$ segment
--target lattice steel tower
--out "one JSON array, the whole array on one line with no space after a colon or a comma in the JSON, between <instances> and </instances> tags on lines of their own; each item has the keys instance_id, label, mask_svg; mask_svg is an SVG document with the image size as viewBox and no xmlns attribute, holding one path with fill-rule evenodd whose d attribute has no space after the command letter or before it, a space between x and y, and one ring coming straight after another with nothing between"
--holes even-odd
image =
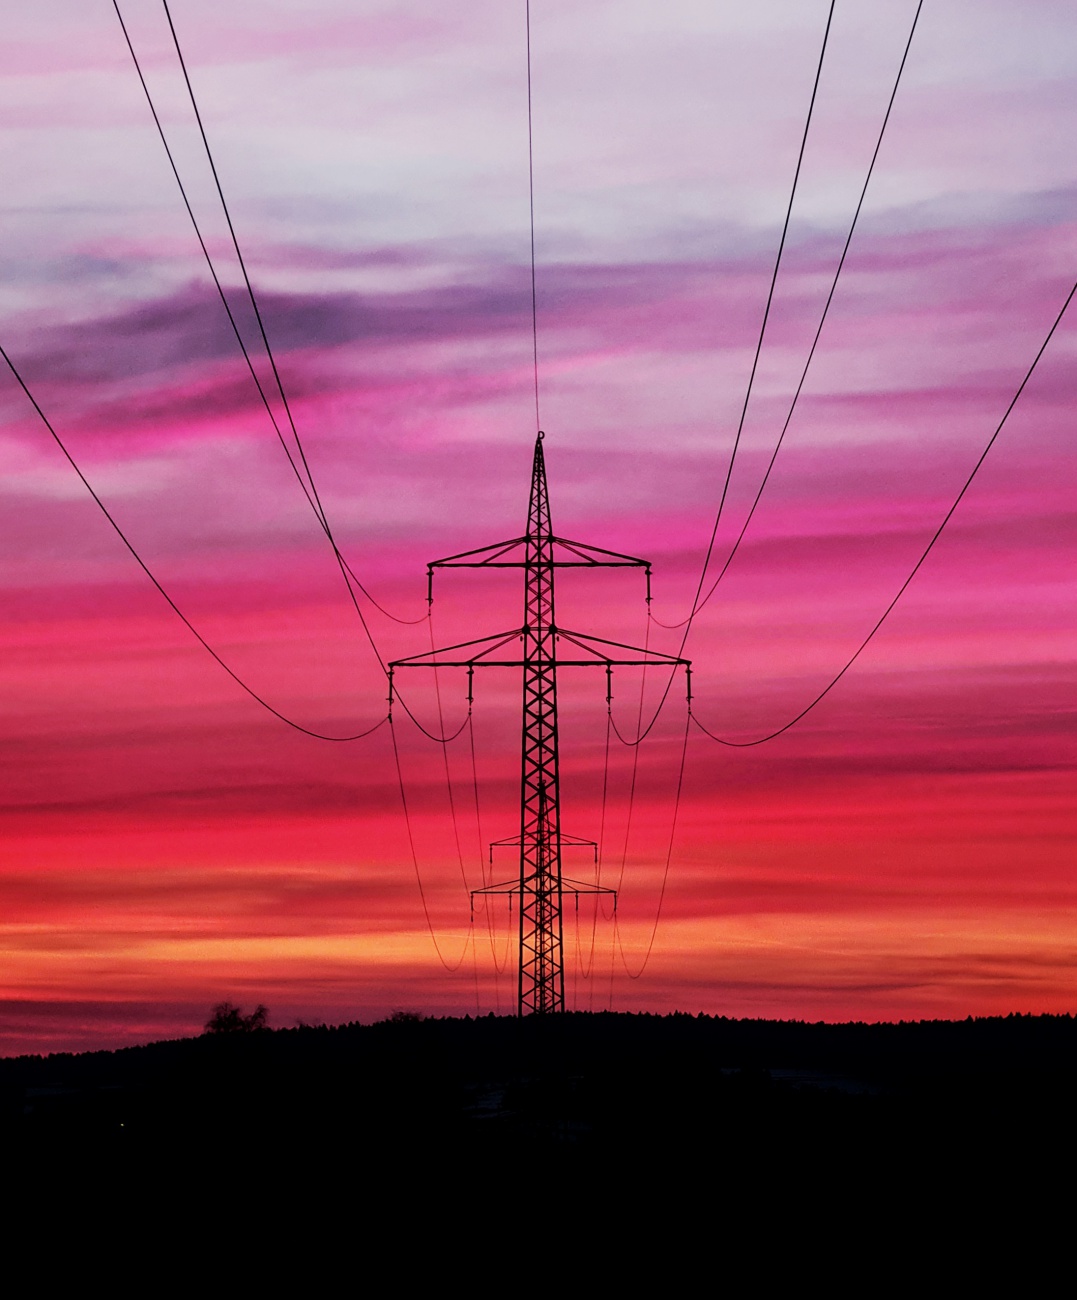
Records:
<instances>
[{"instance_id":1,"label":"lattice steel tower","mask_svg":"<svg viewBox=\"0 0 1077 1300\"><path fill-rule=\"evenodd\" d=\"M494 846L519 846L519 879L477 890L473 894L511 894L519 898L518 1014L550 1014L564 1009L564 971L562 929L563 894L614 892L563 877L562 848L568 845L594 845L591 841L564 834L561 828L557 694L557 672L562 667L605 667L607 675L607 703L611 697L612 669L619 665L685 665L690 690L690 661L559 627L555 618L555 573L558 568L636 567L645 570L649 603L651 562L553 535L543 447L544 434L540 431L535 442L526 535L434 561L428 565L428 600L432 602L434 569L456 567L487 569L518 568L524 570L524 623L521 627L390 663L390 705L393 697L393 673L402 668L467 667L469 704L475 668L522 668L522 732L519 836L496 841ZM519 645L519 657L500 657L509 645ZM558 651L565 645L573 647L571 658Z\"/></svg>"}]
</instances>

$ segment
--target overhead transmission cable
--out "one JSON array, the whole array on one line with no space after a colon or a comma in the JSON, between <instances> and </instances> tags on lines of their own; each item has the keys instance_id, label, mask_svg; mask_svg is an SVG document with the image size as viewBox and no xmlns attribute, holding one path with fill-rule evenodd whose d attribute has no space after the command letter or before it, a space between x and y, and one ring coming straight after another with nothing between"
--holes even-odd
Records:
<instances>
[{"instance_id":1,"label":"overhead transmission cable","mask_svg":"<svg viewBox=\"0 0 1077 1300\"><path fill-rule=\"evenodd\" d=\"M829 10L788 200L764 310L732 450L727 467L719 503L689 615L679 624L667 625L684 628L677 657L682 657L700 602L700 597L715 545L755 380L789 228L828 44L835 4L832 0ZM625 739L614 723L614 731L619 741L626 745L639 745L650 733L664 708L676 674L675 669L670 674L653 713L646 727L639 729L635 740Z\"/></svg>"},{"instance_id":2,"label":"overhead transmission cable","mask_svg":"<svg viewBox=\"0 0 1077 1300\"><path fill-rule=\"evenodd\" d=\"M470 889L466 872L455 798L449 760L449 744L442 744L441 750L456 853L460 874L466 896L470 899ZM437 656L432 616L427 621L430 638L431 658L435 665L433 673L439 727L442 733L445 732L441 689L438 670L436 666ZM470 700L469 709L465 725L471 721Z\"/></svg>"},{"instance_id":3,"label":"overhead transmission cable","mask_svg":"<svg viewBox=\"0 0 1077 1300\"><path fill-rule=\"evenodd\" d=\"M823 700L844 676L871 642L906 591L937 542L975 478L1032 376L1068 308L1077 292L1077 282L1075 282L1047 333L1010 402L963 485L918 559L892 599L854 652L824 688L798 713L782 726L764 735L749 741L736 741L717 735L704 725L693 710L692 721L696 727L716 742L730 747L743 748L752 747L776 738L792 728ZM915 13L906 45L877 142L853 220L825 306L824 310L803 371L779 441L779 447L793 413L793 408L803 386L808 367L814 354L834 293L839 275L844 263L881 145L883 136L886 129L922 7L922 0L920 0ZM680 652L682 654L695 617L699 610L710 598L725 572L744 534L744 528L738 537L734 548L704 600L700 598L721 515L733 462L731 458L719 507L691 612L684 623L666 626L685 626ZM666 701L672 681L672 676L660 699L655 715L642 734L644 738L653 726ZM777 453L776 448L760 489L748 517L750 521ZM785 233L784 227L771 285L771 296L780 260ZM746 409L755 372L754 364L745 401ZM812 113L810 109L805 131L805 140ZM764 314L764 326L760 333L760 347L766 322L766 313ZM790 211L796 187L795 177L793 191L790 198ZM771 300L768 295L767 311ZM799 159L796 173L799 174ZM735 441L734 458L737 451ZM755 359L758 360L758 346ZM804 152L802 142L801 157ZM786 227L789 215L787 210ZM628 745L634 742L625 740ZM831 16L834 11L831 4ZM824 53L826 43L824 38Z\"/></svg>"},{"instance_id":4,"label":"overhead transmission cable","mask_svg":"<svg viewBox=\"0 0 1077 1300\"><path fill-rule=\"evenodd\" d=\"M728 747L747 748L769 741L789 730L828 695L858 658L880 629L923 565L973 482L1037 367L1065 314L1077 292L1077 281L1075 281L1011 400L960 490L906 578L861 643L839 671L805 708L781 727L765 735L750 741L735 741L716 735L703 725L693 713L693 721L698 729L715 741Z\"/></svg>"},{"instance_id":5,"label":"overhead transmission cable","mask_svg":"<svg viewBox=\"0 0 1077 1300\"><path fill-rule=\"evenodd\" d=\"M677 628L685 625L709 602L725 575L738 551L762 496L791 422L817 348L853 238L891 114L924 1L919 0L878 136L857 204L818 324L780 433L750 509L723 566L704 597L695 603L690 614L675 624L653 619L663 628Z\"/></svg>"},{"instance_id":6,"label":"overhead transmission cable","mask_svg":"<svg viewBox=\"0 0 1077 1300\"><path fill-rule=\"evenodd\" d=\"M276 708L258 692L246 683L213 647L192 623L150 568L96 491L80 467L24 380L20 372L5 349L0 345L0 355L33 408L35 412L109 524L133 558L159 593L176 615L200 644L239 687L267 711L293 729L313 738L334 743L344 743L361 739L371 734L391 719L387 716L363 731L345 736L336 736L316 731L293 720ZM215 282L253 377L265 402L265 396L237 327L232 313L209 256L208 251L193 215L163 132L160 127L159 119L147 89L146 94L171 164L193 224L210 267ZM343 570L346 564L333 539L329 525L317 496L316 487L311 477L311 489L314 494L312 504L316 504L316 509L331 543L337 559ZM378 650L346 577L345 582L359 618L380 666L386 672L384 662ZM263 326L262 334L286 408L287 402L265 332ZM114 6L133 58L134 54L118 5L114 0ZM417 722L404 701L399 701L419 727L432 739L445 742L445 738L434 736ZM309 477L309 467L306 463L298 433L292 421L292 428ZM242 258L229 215L229 224L236 247L237 255L242 263ZM256 314L259 310L248 278L247 285ZM146 85L136 58L134 62L145 90ZM272 410L266 400L267 410L273 420ZM218 181L218 189L223 205L224 199ZM274 419L274 426L280 435L279 427ZM289 459L295 469L294 462L289 454ZM285 443L285 453L289 451ZM216 179L216 171L214 167L214 174ZM312 499L308 493L308 500ZM197 106L194 107L197 115ZM301 486L304 486L300 477ZM167 2L165 8L167 14ZM244 274L246 279L245 265ZM182 64L182 53L180 57Z\"/></svg>"},{"instance_id":7,"label":"overhead transmission cable","mask_svg":"<svg viewBox=\"0 0 1077 1300\"><path fill-rule=\"evenodd\" d=\"M657 909L646 950L640 968L634 972L629 968L620 939L619 924L615 915L614 932L622 963L630 979L639 979L645 971L651 957L663 909L669 876L682 796L690 725L693 719L690 710L686 715L678 771L670 833L664 864Z\"/></svg>"},{"instance_id":8,"label":"overhead transmission cable","mask_svg":"<svg viewBox=\"0 0 1077 1300\"><path fill-rule=\"evenodd\" d=\"M537 292L536 269L534 183L531 48L530 0L525 1L527 88L528 158L530 231L531 312L532 322L534 397L536 429L541 429L539 398L539 381L537 315Z\"/></svg>"},{"instance_id":9,"label":"overhead transmission cable","mask_svg":"<svg viewBox=\"0 0 1077 1300\"><path fill-rule=\"evenodd\" d=\"M755 350L721 494L690 614L687 618L679 655L682 655L699 605L699 600L713 553L750 402L774 297L776 285L784 251L808 137L811 125L830 33L836 0L831 0L821 48L798 154L794 175Z\"/></svg>"},{"instance_id":10,"label":"overhead transmission cable","mask_svg":"<svg viewBox=\"0 0 1077 1300\"><path fill-rule=\"evenodd\" d=\"M483 892L493 884L492 870L488 877L481 814L477 762L473 717L469 717L468 725L471 779L478 846L478 858ZM503 972L508 961L511 933L506 933L506 944L504 957L499 963L495 941L494 920L490 904L490 896L484 892L482 896L482 903L495 972L495 996L498 1000L498 1009L500 1009L499 992L496 976Z\"/></svg>"},{"instance_id":11,"label":"overhead transmission cable","mask_svg":"<svg viewBox=\"0 0 1077 1300\"><path fill-rule=\"evenodd\" d=\"M1077 282L1075 282L1015 393L966 480L912 569L880 616L855 651L823 689L799 712L782 726L764 735L749 741L736 741L717 735L704 725L693 710L692 721L698 729L718 743L731 747L743 748L755 746L776 738L792 728L823 700L844 676L871 642L906 591L937 542L975 478L1032 376L1077 291ZM807 370L815 351L836 287L838 276L843 266L890 115L922 7L920 0L914 18L879 136L856 211L818 328L794 398L794 405L803 385ZM686 626L679 653L682 653L695 616L713 593L725 572L744 534L743 528L734 548L706 597L699 600L725 497L724 490L719 509L691 614L682 623L664 626ZM617 735L626 744L636 744L650 732L664 706L673 680L672 675L661 697L654 716L635 742ZM750 519L774 462L777 447L748 517ZM783 438L793 412L791 405L781 436ZM775 267L775 277L781 258L781 245ZM726 488L730 480L727 472Z\"/></svg>"},{"instance_id":12,"label":"overhead transmission cable","mask_svg":"<svg viewBox=\"0 0 1077 1300\"><path fill-rule=\"evenodd\" d=\"M161 142L209 271L239 347L257 391L279 441L302 491L321 522L321 518L307 485L288 446L253 363L194 212L138 58L132 43L117 0L113 0L114 7Z\"/></svg>"},{"instance_id":13,"label":"overhead transmission cable","mask_svg":"<svg viewBox=\"0 0 1077 1300\"><path fill-rule=\"evenodd\" d=\"M783 439L787 430L806 378L807 372L815 353L836 288L839 277L844 265L872 174L875 166L903 73L924 0L920 0L916 10L877 141L856 209L814 338L782 430L769 464L748 516L724 565L705 597L700 599L701 593L725 499L725 489L721 499L715 523L692 609L687 619L678 624L660 624L672 627L685 626L685 633L681 643L682 654L695 616L711 597L725 574L741 542L764 489ZM1077 288L1076 283L1061 311L1052 326L1044 342L1010 404L967 480L916 564L876 623L853 654L825 687L812 700L807 706L781 727L751 741L734 741L717 735L704 726L693 711L692 722L702 731L718 743L733 747L751 747L773 739L789 730L806 716L838 683L874 637L907 588L926 559L977 473L1039 361ZM672 677L660 700L655 716L643 733L644 737L657 719L657 714L663 709L672 681ZM742 415L750 395L754 371L753 367ZM781 258L781 244L775 266L775 279ZM790 200L790 211L796 186L795 180ZM728 471L724 487L728 489L729 477ZM761 329L760 347L763 333ZM730 472L733 467L731 457ZM771 292L774 281L772 277ZM788 225L788 210L786 221Z\"/></svg>"},{"instance_id":14,"label":"overhead transmission cable","mask_svg":"<svg viewBox=\"0 0 1077 1300\"><path fill-rule=\"evenodd\" d=\"M388 669L352 587L352 580L369 596L353 574L338 545L318 491L287 396L229 210L177 33L171 17L167 0L162 1L189 97L246 288L276 385L310 489L308 497L315 509L340 571L349 598L383 675L388 679ZM395 697L416 727L435 743L446 744L459 737L467 723L466 717L457 730L450 735L436 735L420 722L398 691Z\"/></svg>"},{"instance_id":15,"label":"overhead transmission cable","mask_svg":"<svg viewBox=\"0 0 1077 1300\"><path fill-rule=\"evenodd\" d=\"M332 532L314 480L268 336L264 322L242 252L205 129L184 56L172 18L167 0L162 0L163 6L204 149L228 228L239 266L279 396L284 409L301 462L309 483L313 500L327 536L332 540Z\"/></svg>"},{"instance_id":16,"label":"overhead transmission cable","mask_svg":"<svg viewBox=\"0 0 1077 1300\"><path fill-rule=\"evenodd\" d=\"M294 721L273 706L238 675L197 629L183 612L149 567L89 481L29 388L7 352L0 345L0 355L54 441L118 537L153 585L178 617L201 645L242 690L269 712L292 728L316 739L334 742L346 742L361 739L379 729L389 718L383 718L365 731L347 736L334 736L318 732Z\"/></svg>"},{"instance_id":17,"label":"overhead transmission cable","mask_svg":"<svg viewBox=\"0 0 1077 1300\"><path fill-rule=\"evenodd\" d=\"M640 752L643 735L643 717L646 686L647 666L646 661L642 668L637 712L636 737L635 742L625 741L617 727L612 715L612 685L608 686L607 721L621 743L631 745L632 757L624 840L618 879L615 893L619 897L622 889L631 839L638 777ZM651 628L648 621L645 634L644 651L645 658L649 650Z\"/></svg>"},{"instance_id":18,"label":"overhead transmission cable","mask_svg":"<svg viewBox=\"0 0 1077 1300\"><path fill-rule=\"evenodd\" d=\"M243 338L193 209L117 0L112 1L130 54L173 175L211 276L259 396L292 470L323 531L336 550L335 542L296 428L247 271L197 105L174 27L166 3L165 10L202 139L253 309L280 394L295 438L297 450L307 475L305 479L285 438ZM397 623L412 624L424 621L426 614L417 619L403 619L386 609L363 584L343 554L337 557L360 591L379 612Z\"/></svg>"},{"instance_id":19,"label":"overhead transmission cable","mask_svg":"<svg viewBox=\"0 0 1077 1300\"><path fill-rule=\"evenodd\" d=\"M295 475L329 543L345 584L348 596L383 674L388 675L386 665L356 597L352 583L383 613L399 623L425 622L428 613L415 620L400 619L378 603L357 577L338 546L318 490L286 392L242 252L179 40L166 0L162 2L200 135L262 341L305 475L306 482L287 444L242 337L185 190L119 8L118 0L112 1L176 181L218 291L256 387ZM398 690L395 698L421 732L436 743L448 744L463 731L467 719L450 735L437 735L420 722Z\"/></svg>"},{"instance_id":20,"label":"overhead transmission cable","mask_svg":"<svg viewBox=\"0 0 1077 1300\"><path fill-rule=\"evenodd\" d=\"M597 922L599 901L601 897L602 875L605 853L605 839L608 795L610 743L612 720L608 712L605 737L600 822L596 854L596 890L594 910L592 916L589 957L584 977L591 980L594 967Z\"/></svg>"},{"instance_id":21,"label":"overhead transmission cable","mask_svg":"<svg viewBox=\"0 0 1077 1300\"><path fill-rule=\"evenodd\" d=\"M411 858L427 927L436 953L441 964L450 973L459 970L467 956L468 948L474 937L474 921L470 924L459 959L454 963L447 960L441 949L432 920L420 870L414 832L408 803L395 727L390 717L389 727L401 802L404 811L406 830Z\"/></svg>"}]
</instances>

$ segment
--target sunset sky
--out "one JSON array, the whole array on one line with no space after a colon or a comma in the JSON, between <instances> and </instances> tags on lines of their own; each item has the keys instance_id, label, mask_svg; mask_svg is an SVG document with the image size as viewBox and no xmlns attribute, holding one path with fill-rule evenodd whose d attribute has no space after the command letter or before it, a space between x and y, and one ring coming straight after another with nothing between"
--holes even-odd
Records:
<instances>
[{"instance_id":1,"label":"sunset sky","mask_svg":"<svg viewBox=\"0 0 1077 1300\"><path fill-rule=\"evenodd\" d=\"M455 833L442 752L396 711L396 730L432 940L408 842L388 727L356 743L325 743L288 728L244 694L189 633L124 548L5 367L0 366L3 777L0 864L0 1052L106 1046L198 1031L215 1001L268 1004L271 1025L513 1009L513 933L505 899L471 919L467 890L483 884L484 844L518 830L519 676L504 670L476 678L477 801L467 731L448 751ZM602 883L621 886L616 926L588 900L565 905L568 1006L816 1019L881 1019L1077 1009L1074 767L1077 305L1063 322L947 530L874 641L824 701L781 737L753 748L723 748L692 729L666 893L655 932L686 710L680 682L639 755L631 820L632 751L613 740L602 812L606 717L604 674L564 669L561 680L563 826L602 845ZM522 532L534 435L524 1L172 0L172 15L304 449L339 545L373 598L399 618L424 619L427 560ZM925 0L866 201L803 394L744 543L690 634L695 714L714 733L742 742L781 728L835 676L907 578L998 424L1077 278L1077 10L1056 0ZM347 736L385 717L386 682L237 347L181 200L110 0L44 0L11 8L0 50L0 342L90 482L179 608L234 671L276 709L311 730ZM531 0L540 410L557 532L654 560L654 618L673 624L689 611L735 438L830 7L826 1ZM837 1L781 271L715 552L719 569L744 521L783 423L837 265L916 10L915 0ZM159 0L120 3L194 209L260 374L270 377ZM649 635L642 579L616 571L559 578L559 622L637 645ZM519 578L463 573L438 578L432 634L443 645L520 622ZM385 660L430 649L427 623L400 624L359 602ZM616 676L613 717L626 736L639 724L641 674ZM464 719L466 681L448 669L438 675L445 729ZM432 674L404 683L415 716L441 731ZM651 623L650 645L676 654L681 634ZM568 875L595 878L585 853L567 854ZM646 718L664 683L655 672L642 684Z\"/></svg>"}]
</instances>

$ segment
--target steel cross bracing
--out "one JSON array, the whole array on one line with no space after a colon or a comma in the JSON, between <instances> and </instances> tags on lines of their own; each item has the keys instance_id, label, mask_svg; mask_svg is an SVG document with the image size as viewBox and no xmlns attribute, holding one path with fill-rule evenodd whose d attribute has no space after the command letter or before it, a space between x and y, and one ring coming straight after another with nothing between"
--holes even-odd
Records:
<instances>
[{"instance_id":1,"label":"steel cross bracing","mask_svg":"<svg viewBox=\"0 0 1077 1300\"><path fill-rule=\"evenodd\" d=\"M519 879L476 891L472 894L506 893L519 896L518 1014L550 1014L564 1009L562 902L564 893L613 892L566 879L562 872L562 848L594 843L561 833L557 695L557 671L563 667L605 667L608 677L617 665L685 666L690 699L690 662L685 659L600 638L558 627L555 617L555 573L558 568L636 567L645 570L649 603L651 564L645 560L554 536L543 451L544 434L540 431L535 442L526 532L523 536L437 560L428 565L428 600L433 601L433 570L443 568L519 568L524 570L524 622L522 627L394 661L389 665L391 709L395 670L406 668L467 667L470 704L474 669L488 667L521 668L523 689L519 836L494 842L498 846L519 846ZM558 651L566 645L574 648L568 657Z\"/></svg>"}]
</instances>

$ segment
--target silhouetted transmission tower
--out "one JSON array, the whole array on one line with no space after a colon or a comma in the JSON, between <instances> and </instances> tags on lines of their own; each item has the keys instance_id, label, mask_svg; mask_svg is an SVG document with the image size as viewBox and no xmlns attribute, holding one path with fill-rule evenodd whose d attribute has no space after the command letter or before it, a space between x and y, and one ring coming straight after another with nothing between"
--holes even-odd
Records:
<instances>
[{"instance_id":1,"label":"silhouetted transmission tower","mask_svg":"<svg viewBox=\"0 0 1077 1300\"><path fill-rule=\"evenodd\" d=\"M607 701L611 698L612 669L621 665L684 665L690 681L690 661L565 629L555 622L555 572L559 568L637 567L645 570L649 603L651 562L553 535L543 449L544 434L540 430L535 443L526 535L434 561L428 565L428 602L433 600L433 572L436 568L519 569L524 571L524 626L390 663L390 705L393 693L393 672L403 668L467 667L470 703L475 668L521 668L523 681L519 836L494 842L520 848L518 880L491 886L473 893L519 895L518 1014L551 1014L564 1010L562 895L615 892L562 878L562 846L594 843L561 833L557 697L557 671L563 667L605 667L607 674ZM508 647L521 646L519 657L505 657ZM572 646L572 658L559 653L559 646Z\"/></svg>"}]
</instances>

